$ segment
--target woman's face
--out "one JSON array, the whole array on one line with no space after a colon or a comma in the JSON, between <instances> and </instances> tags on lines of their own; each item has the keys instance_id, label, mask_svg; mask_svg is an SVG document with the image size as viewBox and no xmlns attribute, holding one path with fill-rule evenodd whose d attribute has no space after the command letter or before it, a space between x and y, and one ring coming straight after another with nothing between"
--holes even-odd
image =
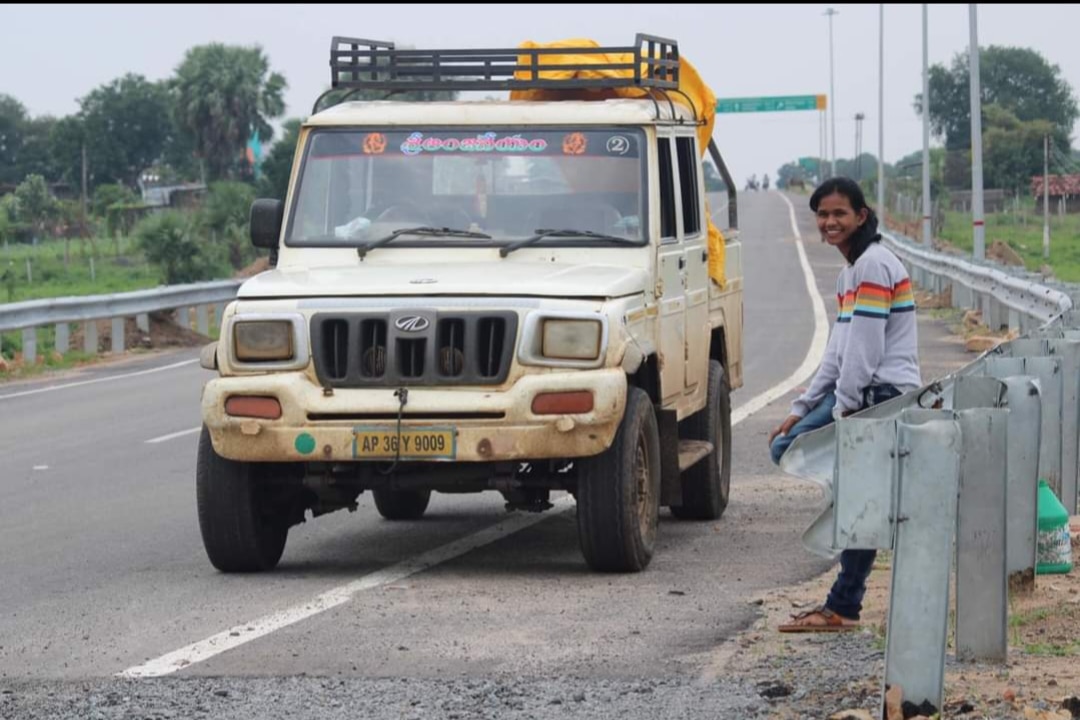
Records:
<instances>
[{"instance_id":1,"label":"woman's face","mask_svg":"<svg viewBox=\"0 0 1080 720\"><path fill-rule=\"evenodd\" d=\"M866 220L868 214L865 208L856 213L847 197L839 193L833 193L823 198L818 207L816 219L822 238L831 245L843 251L848 248L850 237Z\"/></svg>"}]
</instances>

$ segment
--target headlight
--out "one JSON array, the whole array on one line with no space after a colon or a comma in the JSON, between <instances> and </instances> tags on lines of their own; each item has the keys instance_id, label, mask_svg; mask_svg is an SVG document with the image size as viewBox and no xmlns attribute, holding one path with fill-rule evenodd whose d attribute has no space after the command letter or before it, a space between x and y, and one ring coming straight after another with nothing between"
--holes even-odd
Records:
<instances>
[{"instance_id":1,"label":"headlight","mask_svg":"<svg viewBox=\"0 0 1080 720\"><path fill-rule=\"evenodd\" d=\"M599 357L601 344L601 325L599 321L587 320L544 319L543 323L541 353L543 357L555 359L593 360Z\"/></svg>"},{"instance_id":2,"label":"headlight","mask_svg":"<svg viewBox=\"0 0 1080 720\"><path fill-rule=\"evenodd\" d=\"M290 360L294 357L295 351L293 340L293 324L286 320L269 320L267 321L246 321L236 322L233 326L234 357L241 362L261 362Z\"/></svg>"},{"instance_id":3,"label":"headlight","mask_svg":"<svg viewBox=\"0 0 1080 720\"><path fill-rule=\"evenodd\" d=\"M524 365L561 368L594 369L604 366L609 340L609 322L607 316L591 309L576 311L543 309L531 312L526 315L517 354L518 362Z\"/></svg>"}]
</instances>

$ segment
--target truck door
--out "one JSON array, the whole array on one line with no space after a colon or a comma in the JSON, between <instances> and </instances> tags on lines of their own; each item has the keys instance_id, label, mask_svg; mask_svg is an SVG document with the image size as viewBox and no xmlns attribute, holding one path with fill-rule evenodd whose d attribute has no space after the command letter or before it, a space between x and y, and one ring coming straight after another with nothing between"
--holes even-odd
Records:
<instances>
[{"instance_id":1,"label":"truck door","mask_svg":"<svg viewBox=\"0 0 1080 720\"><path fill-rule=\"evenodd\" d=\"M703 390L707 382L710 336L708 307L709 293L707 227L701 191L703 180L696 135L675 137L678 183L681 211L681 225L685 262L685 271L683 276L686 307L686 356L685 387L687 393L693 393L701 385Z\"/></svg>"},{"instance_id":2,"label":"truck door","mask_svg":"<svg viewBox=\"0 0 1080 720\"><path fill-rule=\"evenodd\" d=\"M679 206L673 137L658 134L657 143L660 234L660 240L657 247L658 286L656 294L659 306L661 387L662 401L666 405L683 395L686 375L686 300L685 289L686 259L684 246L679 231Z\"/></svg>"}]
</instances>

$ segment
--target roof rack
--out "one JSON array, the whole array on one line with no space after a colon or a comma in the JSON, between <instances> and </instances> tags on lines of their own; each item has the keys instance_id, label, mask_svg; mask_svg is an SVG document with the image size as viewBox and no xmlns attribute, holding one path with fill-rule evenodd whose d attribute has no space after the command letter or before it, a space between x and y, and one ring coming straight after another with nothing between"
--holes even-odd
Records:
<instances>
[{"instance_id":1,"label":"roof rack","mask_svg":"<svg viewBox=\"0 0 1080 720\"><path fill-rule=\"evenodd\" d=\"M330 60L332 89L378 89L395 91L426 90L466 91L485 90L620 88L627 87L677 89L679 82L679 51L676 41L638 33L632 47L590 47L426 50L396 49L393 43L342 37L332 38ZM558 65L557 70L625 70L625 77L552 79L541 77L542 71L556 69L540 62L544 55L580 55L601 61ZM602 56L611 53L631 54L629 62L612 63Z\"/></svg>"}]
</instances>

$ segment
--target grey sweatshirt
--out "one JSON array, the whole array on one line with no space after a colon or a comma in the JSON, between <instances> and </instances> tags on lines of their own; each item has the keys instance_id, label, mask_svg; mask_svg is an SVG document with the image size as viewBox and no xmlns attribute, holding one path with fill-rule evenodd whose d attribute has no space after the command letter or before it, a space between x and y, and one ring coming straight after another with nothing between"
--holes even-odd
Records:
<instances>
[{"instance_id":1,"label":"grey sweatshirt","mask_svg":"<svg viewBox=\"0 0 1080 720\"><path fill-rule=\"evenodd\" d=\"M835 415L861 409L863 405L863 391L871 385L892 384L903 392L921 387L914 298L908 273L897 257L879 243L872 243L854 264L844 267L837 280L838 317L831 334L823 360L809 387L792 405L791 414L803 417L820 402L828 392L835 390L837 401Z\"/></svg>"}]
</instances>

